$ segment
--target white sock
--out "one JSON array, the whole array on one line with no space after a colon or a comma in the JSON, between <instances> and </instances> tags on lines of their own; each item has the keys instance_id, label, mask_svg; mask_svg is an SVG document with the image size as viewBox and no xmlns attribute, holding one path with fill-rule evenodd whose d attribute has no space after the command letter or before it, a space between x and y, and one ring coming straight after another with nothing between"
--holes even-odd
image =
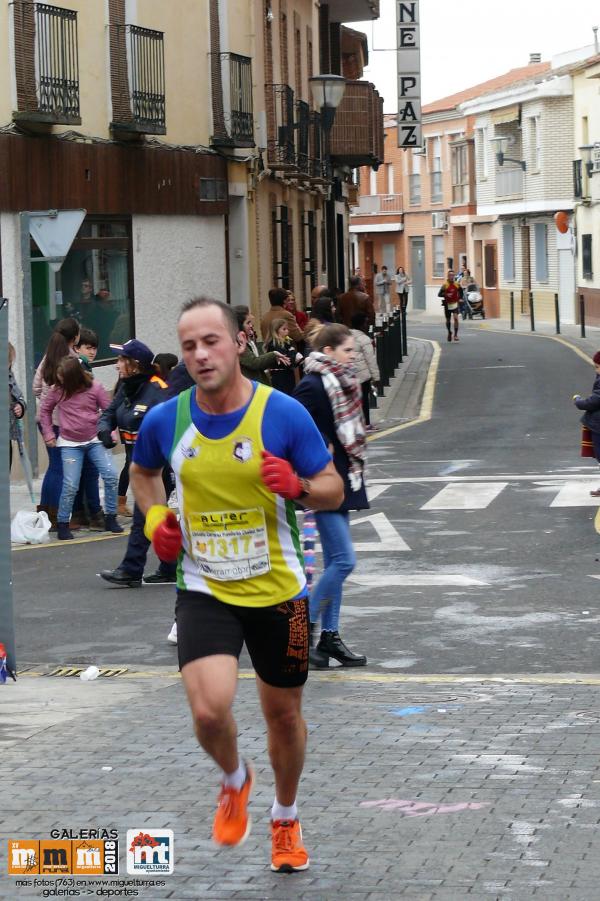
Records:
<instances>
[{"instance_id":1,"label":"white sock","mask_svg":"<svg viewBox=\"0 0 600 901\"><path fill-rule=\"evenodd\" d=\"M223 771L223 785L227 787L232 787L239 791L240 791L244 784L246 779L247 773L245 764L241 761L237 769L233 773L228 774Z\"/></svg>"},{"instance_id":2,"label":"white sock","mask_svg":"<svg viewBox=\"0 0 600 901\"><path fill-rule=\"evenodd\" d=\"M298 815L296 800L291 806L280 805L276 797L272 806L271 817L272 821L277 821L281 820L288 821L293 821L297 819Z\"/></svg>"}]
</instances>

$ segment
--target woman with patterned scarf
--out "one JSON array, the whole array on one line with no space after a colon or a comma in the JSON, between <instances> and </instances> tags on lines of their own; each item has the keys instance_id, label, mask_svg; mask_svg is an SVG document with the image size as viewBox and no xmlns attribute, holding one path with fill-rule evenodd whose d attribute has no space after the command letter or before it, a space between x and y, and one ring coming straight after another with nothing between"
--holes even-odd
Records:
<instances>
[{"instance_id":1,"label":"woman with patterned scarf","mask_svg":"<svg viewBox=\"0 0 600 901\"><path fill-rule=\"evenodd\" d=\"M305 359L305 374L293 395L309 411L333 455L333 462L345 485L345 499L337 511L320 511L315 514L324 560L324 571L310 596L311 645L310 660L312 668L327 668L332 657L344 666L365 666L367 658L349 650L339 635L339 622L343 584L354 568L356 561L349 526L349 511L369 508L364 479L366 441L361 392L353 367L354 339L349 329L344 325L332 324L323 327L312 341L313 352ZM322 632L316 647L313 642L320 617Z\"/></svg>"}]
</instances>

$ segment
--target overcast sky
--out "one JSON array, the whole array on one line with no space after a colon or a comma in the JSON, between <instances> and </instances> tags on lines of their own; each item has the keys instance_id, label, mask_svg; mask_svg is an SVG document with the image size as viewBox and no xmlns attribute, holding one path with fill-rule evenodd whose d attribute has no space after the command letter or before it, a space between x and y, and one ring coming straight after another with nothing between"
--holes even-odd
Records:
<instances>
[{"instance_id":1,"label":"overcast sky","mask_svg":"<svg viewBox=\"0 0 600 901\"><path fill-rule=\"evenodd\" d=\"M592 25L600 25L600 2L596 0L420 0L422 97L424 103L439 99L527 63L531 52L542 52L542 60L548 60L555 54L593 43ZM382 52L376 48L393 48L395 41L395 22L396 0L381 0L381 17L377 22L350 23L351 27L368 33L370 49L370 65L365 71L364 78L373 82L384 97L386 112L397 112L396 65L396 52Z\"/></svg>"}]
</instances>

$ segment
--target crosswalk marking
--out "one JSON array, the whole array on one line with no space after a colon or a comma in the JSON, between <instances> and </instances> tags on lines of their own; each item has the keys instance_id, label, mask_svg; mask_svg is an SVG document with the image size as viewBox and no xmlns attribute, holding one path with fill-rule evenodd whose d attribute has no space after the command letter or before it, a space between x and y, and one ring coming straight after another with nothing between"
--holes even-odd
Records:
<instances>
[{"instance_id":1,"label":"crosswalk marking","mask_svg":"<svg viewBox=\"0 0 600 901\"><path fill-rule=\"evenodd\" d=\"M451 483L442 488L437 494L421 507L422 510L468 510L485 509L507 486L507 482L471 482L467 483Z\"/></svg>"},{"instance_id":2,"label":"crosswalk marking","mask_svg":"<svg viewBox=\"0 0 600 901\"><path fill-rule=\"evenodd\" d=\"M369 588L388 587L485 587L490 583L466 576L457 574L429 573L387 573L379 576L352 574L347 581Z\"/></svg>"},{"instance_id":3,"label":"crosswalk marking","mask_svg":"<svg viewBox=\"0 0 600 901\"><path fill-rule=\"evenodd\" d=\"M368 552L388 551L389 552L401 552L410 551L410 548L384 513L380 513L372 514L351 520L351 525L353 526L364 523L369 523L377 533L379 540L370 542L355 542L354 547L355 551Z\"/></svg>"},{"instance_id":4,"label":"crosswalk marking","mask_svg":"<svg viewBox=\"0 0 600 901\"><path fill-rule=\"evenodd\" d=\"M561 487L558 493L550 505L552 507L573 507L590 506L595 507L600 504L600 498L595 498L590 495L590 491L600 487L600 478L587 481L568 481Z\"/></svg>"}]
</instances>

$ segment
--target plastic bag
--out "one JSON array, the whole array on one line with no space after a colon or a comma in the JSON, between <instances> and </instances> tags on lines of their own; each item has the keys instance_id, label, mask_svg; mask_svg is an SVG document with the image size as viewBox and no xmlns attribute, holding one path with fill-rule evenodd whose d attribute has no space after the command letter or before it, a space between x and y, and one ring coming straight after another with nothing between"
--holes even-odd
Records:
<instances>
[{"instance_id":1,"label":"plastic bag","mask_svg":"<svg viewBox=\"0 0 600 901\"><path fill-rule=\"evenodd\" d=\"M11 523L11 542L17 544L41 544L49 541L49 535L51 524L47 514L43 511L39 512L34 512L23 510L16 513Z\"/></svg>"}]
</instances>

